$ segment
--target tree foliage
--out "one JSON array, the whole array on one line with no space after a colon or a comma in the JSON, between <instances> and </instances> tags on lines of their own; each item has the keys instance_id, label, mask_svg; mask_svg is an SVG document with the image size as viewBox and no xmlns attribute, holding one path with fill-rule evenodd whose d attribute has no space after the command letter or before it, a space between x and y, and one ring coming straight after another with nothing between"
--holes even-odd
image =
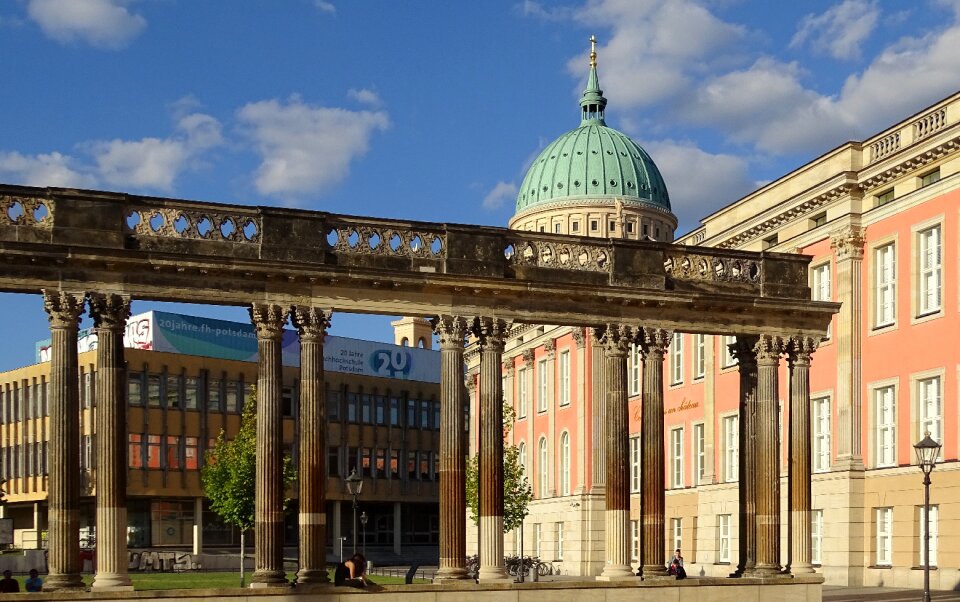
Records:
<instances>
[{"instance_id":1,"label":"tree foliage","mask_svg":"<svg viewBox=\"0 0 960 602\"><path fill-rule=\"evenodd\" d=\"M504 401L503 408L504 465L503 469L504 479L504 518L503 529L505 533L520 527L524 518L528 515L528 507L533 498L533 493L520 460L520 452L518 447L508 442L508 436L516 419L515 413L511 405ZM479 454L469 457L466 466L466 497L471 519L475 525L479 522Z\"/></svg>"}]
</instances>

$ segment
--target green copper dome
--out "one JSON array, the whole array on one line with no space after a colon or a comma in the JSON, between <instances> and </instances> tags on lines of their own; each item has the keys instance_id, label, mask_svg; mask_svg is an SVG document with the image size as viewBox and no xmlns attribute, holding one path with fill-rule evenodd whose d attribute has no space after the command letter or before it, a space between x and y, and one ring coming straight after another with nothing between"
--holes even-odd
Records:
<instances>
[{"instance_id":1,"label":"green copper dome","mask_svg":"<svg viewBox=\"0 0 960 602\"><path fill-rule=\"evenodd\" d=\"M581 99L581 123L579 127L562 135L547 146L535 160L526 175L517 195L516 213L579 199L602 200L619 200L626 204L644 205L670 212L669 195L659 170L644 149L623 133L605 125L604 114L607 101L600 90L596 69L596 51L592 50L589 76L586 88Z\"/></svg>"}]
</instances>

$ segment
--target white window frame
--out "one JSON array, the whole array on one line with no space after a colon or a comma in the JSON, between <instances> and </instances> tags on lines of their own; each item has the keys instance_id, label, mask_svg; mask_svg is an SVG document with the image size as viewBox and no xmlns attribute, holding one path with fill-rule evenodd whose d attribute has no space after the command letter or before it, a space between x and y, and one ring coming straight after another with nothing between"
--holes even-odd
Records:
<instances>
[{"instance_id":1,"label":"white window frame","mask_svg":"<svg viewBox=\"0 0 960 602\"><path fill-rule=\"evenodd\" d=\"M917 318L939 313L942 309L943 261L942 256L942 228L940 223L916 232L917 254Z\"/></svg>"},{"instance_id":2,"label":"white window frame","mask_svg":"<svg viewBox=\"0 0 960 602\"><path fill-rule=\"evenodd\" d=\"M683 383L684 377L683 354L683 334L679 332L674 332L670 353L671 385L678 385Z\"/></svg>"},{"instance_id":3,"label":"white window frame","mask_svg":"<svg viewBox=\"0 0 960 602\"><path fill-rule=\"evenodd\" d=\"M873 248L875 288L874 286L874 328L882 328L895 325L897 316L897 296L896 241L891 241Z\"/></svg>"},{"instance_id":4,"label":"white window frame","mask_svg":"<svg viewBox=\"0 0 960 602\"><path fill-rule=\"evenodd\" d=\"M534 544L533 546L535 554L538 558L542 556L542 527L541 523L535 523L534 525L533 534Z\"/></svg>"},{"instance_id":5,"label":"white window frame","mask_svg":"<svg viewBox=\"0 0 960 602\"><path fill-rule=\"evenodd\" d=\"M556 560L563 560L564 556L563 543L564 545L564 523L561 521L555 523L556 541Z\"/></svg>"},{"instance_id":6,"label":"white window frame","mask_svg":"<svg viewBox=\"0 0 960 602\"><path fill-rule=\"evenodd\" d=\"M705 456L705 424L701 422L693 424L694 463L695 461L693 478L695 486L704 484L705 468L706 457Z\"/></svg>"},{"instance_id":7,"label":"white window frame","mask_svg":"<svg viewBox=\"0 0 960 602\"><path fill-rule=\"evenodd\" d=\"M695 381L705 377L706 335L702 334L703 333L694 335L694 373L693 377Z\"/></svg>"},{"instance_id":8,"label":"white window frame","mask_svg":"<svg viewBox=\"0 0 960 602\"><path fill-rule=\"evenodd\" d=\"M530 370L527 368L521 368L518 372L519 403L518 416L520 418L526 418L529 408L529 378Z\"/></svg>"},{"instance_id":9,"label":"white window frame","mask_svg":"<svg viewBox=\"0 0 960 602\"><path fill-rule=\"evenodd\" d=\"M718 547L717 548L717 562L730 562L731 554L731 514L722 514L718 515L717 532Z\"/></svg>"},{"instance_id":10,"label":"white window frame","mask_svg":"<svg viewBox=\"0 0 960 602\"><path fill-rule=\"evenodd\" d=\"M938 566L938 561L939 505L932 505L930 507L930 561L929 566L934 567ZM920 561L919 566L923 566L927 564L925 560L924 551L925 521L924 522L925 508L921 505L919 508L919 519L918 532L919 536L918 555Z\"/></svg>"},{"instance_id":11,"label":"white window frame","mask_svg":"<svg viewBox=\"0 0 960 602\"><path fill-rule=\"evenodd\" d=\"M570 495L570 437L569 432L565 431L561 434L560 443L560 495Z\"/></svg>"},{"instance_id":12,"label":"white window frame","mask_svg":"<svg viewBox=\"0 0 960 602\"><path fill-rule=\"evenodd\" d=\"M539 495L541 499L549 497L549 457L547 441L545 437L540 437L538 444L538 455L539 469L538 473L539 479Z\"/></svg>"},{"instance_id":13,"label":"white window frame","mask_svg":"<svg viewBox=\"0 0 960 602\"><path fill-rule=\"evenodd\" d=\"M634 436L629 438L630 462L631 471L630 473L631 493L639 493L641 489L641 457L640 436Z\"/></svg>"},{"instance_id":14,"label":"white window frame","mask_svg":"<svg viewBox=\"0 0 960 602\"><path fill-rule=\"evenodd\" d=\"M831 462L831 401L829 397L820 397L811 400L812 412L811 411L813 446L813 472L825 472L829 470Z\"/></svg>"},{"instance_id":15,"label":"white window frame","mask_svg":"<svg viewBox=\"0 0 960 602\"><path fill-rule=\"evenodd\" d=\"M811 563L815 565L822 565L823 540L823 509L813 509L810 514L811 524Z\"/></svg>"},{"instance_id":16,"label":"white window frame","mask_svg":"<svg viewBox=\"0 0 960 602\"><path fill-rule=\"evenodd\" d=\"M723 362L722 367L724 369L733 367L737 365L737 360L730 351L730 346L736 343L736 335L724 335L720 340L722 348L721 353L723 357Z\"/></svg>"},{"instance_id":17,"label":"white window frame","mask_svg":"<svg viewBox=\"0 0 960 602\"><path fill-rule=\"evenodd\" d=\"M874 405L876 446L875 457L875 466L880 467L891 467L897 465L897 413L896 384L891 384L873 388Z\"/></svg>"},{"instance_id":18,"label":"white window frame","mask_svg":"<svg viewBox=\"0 0 960 602\"><path fill-rule=\"evenodd\" d=\"M571 400L570 389L570 350L564 350L559 355L559 366L560 406L566 406L570 404Z\"/></svg>"},{"instance_id":19,"label":"white window frame","mask_svg":"<svg viewBox=\"0 0 960 602\"><path fill-rule=\"evenodd\" d=\"M670 429L671 469L671 487L675 489L684 488L684 427L680 426Z\"/></svg>"},{"instance_id":20,"label":"white window frame","mask_svg":"<svg viewBox=\"0 0 960 602\"><path fill-rule=\"evenodd\" d=\"M682 518L671 518L670 523L672 539L672 546L670 550L668 550L668 558L672 558L674 550L678 549L682 549Z\"/></svg>"},{"instance_id":21,"label":"white window frame","mask_svg":"<svg viewBox=\"0 0 960 602\"><path fill-rule=\"evenodd\" d=\"M738 481L739 475L739 416L737 413L722 417L724 449L724 482L734 482Z\"/></svg>"},{"instance_id":22,"label":"white window frame","mask_svg":"<svg viewBox=\"0 0 960 602\"><path fill-rule=\"evenodd\" d=\"M537 409L538 413L546 412L548 408L548 373L547 366L548 360L542 359L537 364L537 379L538 383L537 394Z\"/></svg>"},{"instance_id":23,"label":"white window frame","mask_svg":"<svg viewBox=\"0 0 960 602\"><path fill-rule=\"evenodd\" d=\"M629 395L633 396L640 395L642 383L642 370L643 362L640 348L636 343L632 343L630 351Z\"/></svg>"},{"instance_id":24,"label":"white window frame","mask_svg":"<svg viewBox=\"0 0 960 602\"><path fill-rule=\"evenodd\" d=\"M527 452L525 442L521 441L518 445L518 457L522 474L525 476L527 472Z\"/></svg>"},{"instance_id":25,"label":"white window frame","mask_svg":"<svg viewBox=\"0 0 960 602\"><path fill-rule=\"evenodd\" d=\"M812 300L817 301L832 301L832 276L831 263L829 261L811 268L811 286ZM832 320L828 327L826 337L828 340L832 335Z\"/></svg>"},{"instance_id":26,"label":"white window frame","mask_svg":"<svg viewBox=\"0 0 960 602\"><path fill-rule=\"evenodd\" d=\"M892 530L893 522L893 508L889 507L875 508L876 550L875 564L878 566L891 566L892 562L892 548L893 534Z\"/></svg>"},{"instance_id":27,"label":"white window frame","mask_svg":"<svg viewBox=\"0 0 960 602\"><path fill-rule=\"evenodd\" d=\"M640 536L639 521L635 520L630 520L631 540L631 560L635 562L639 560Z\"/></svg>"},{"instance_id":28,"label":"white window frame","mask_svg":"<svg viewBox=\"0 0 960 602\"><path fill-rule=\"evenodd\" d=\"M940 374L916 379L918 411L918 421L919 433L917 433L917 440L922 439L928 431L931 437L936 441L943 443L943 378Z\"/></svg>"}]
</instances>

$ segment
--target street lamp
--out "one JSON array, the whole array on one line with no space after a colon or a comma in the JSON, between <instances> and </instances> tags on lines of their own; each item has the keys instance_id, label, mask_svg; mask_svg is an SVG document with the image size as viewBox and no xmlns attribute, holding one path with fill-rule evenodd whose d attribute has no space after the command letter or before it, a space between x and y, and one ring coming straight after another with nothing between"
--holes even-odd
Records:
<instances>
[{"instance_id":1,"label":"street lamp","mask_svg":"<svg viewBox=\"0 0 960 602\"><path fill-rule=\"evenodd\" d=\"M366 539L365 532L365 527L368 521L368 517L365 511L360 514L360 521L362 528L362 552L365 556L366 552L365 551L365 543Z\"/></svg>"},{"instance_id":2,"label":"street lamp","mask_svg":"<svg viewBox=\"0 0 960 602\"><path fill-rule=\"evenodd\" d=\"M924 555L924 587L923 602L930 602L929 571L930 560L929 555L929 513L930 505L929 498L930 474L934 468L941 449L941 444L931 439L929 430L923 439L914 445L918 464L924 475L924 539L923 543Z\"/></svg>"},{"instance_id":3,"label":"street lamp","mask_svg":"<svg viewBox=\"0 0 960 602\"><path fill-rule=\"evenodd\" d=\"M362 490L363 484L363 478L357 473L356 468L353 468L348 476L344 479L348 490L353 499L353 529L352 534L353 554L357 554L357 539L356 535L357 527L357 499Z\"/></svg>"}]
</instances>

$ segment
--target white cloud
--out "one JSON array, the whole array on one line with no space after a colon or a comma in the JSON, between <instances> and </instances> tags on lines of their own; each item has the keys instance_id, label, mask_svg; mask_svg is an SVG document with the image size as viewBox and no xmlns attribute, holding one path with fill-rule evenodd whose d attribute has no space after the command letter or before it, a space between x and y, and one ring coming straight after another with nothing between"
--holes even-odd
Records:
<instances>
[{"instance_id":1,"label":"white cloud","mask_svg":"<svg viewBox=\"0 0 960 602\"><path fill-rule=\"evenodd\" d=\"M30 19L37 23L46 35L62 43L67 43L79 40L100 48L115 49L125 46L145 28L146 20L141 15L130 12L121 0L30 0L27 9Z\"/></svg>"},{"instance_id":2,"label":"white cloud","mask_svg":"<svg viewBox=\"0 0 960 602\"><path fill-rule=\"evenodd\" d=\"M503 206L504 203L515 199L518 191L516 184L500 181L487 193L482 202L483 208L489 210L496 210Z\"/></svg>"},{"instance_id":3,"label":"white cloud","mask_svg":"<svg viewBox=\"0 0 960 602\"><path fill-rule=\"evenodd\" d=\"M336 14L336 7L332 3L325 0L315 0L314 5L321 11L330 14Z\"/></svg>"},{"instance_id":4,"label":"white cloud","mask_svg":"<svg viewBox=\"0 0 960 602\"><path fill-rule=\"evenodd\" d=\"M803 18L790 44L790 48L798 48L809 42L810 46L814 51L828 54L836 59L849 60L859 59L861 55L861 45L873 32L878 22L880 11L875 0L845 0L818 15L810 14Z\"/></svg>"},{"instance_id":5,"label":"white cloud","mask_svg":"<svg viewBox=\"0 0 960 602\"><path fill-rule=\"evenodd\" d=\"M373 133L387 129L390 124L386 111L351 111L346 109L306 105L297 97L292 97L287 103L273 100L250 103L238 110L237 117L263 160L255 172L255 186L260 193L290 196L301 196L308 193L320 193L341 181L349 172L351 162L366 153Z\"/></svg>"},{"instance_id":6,"label":"white cloud","mask_svg":"<svg viewBox=\"0 0 960 602\"><path fill-rule=\"evenodd\" d=\"M350 89L348 92L348 97L356 101L374 108L378 108L384 104L378 94L374 91L369 89Z\"/></svg>"},{"instance_id":7,"label":"white cloud","mask_svg":"<svg viewBox=\"0 0 960 602\"><path fill-rule=\"evenodd\" d=\"M96 184L96 179L90 175L81 172L74 159L56 152L47 154L29 155L24 155L17 152L0 152L0 174L2 180L24 185L44 187L93 188Z\"/></svg>"},{"instance_id":8,"label":"white cloud","mask_svg":"<svg viewBox=\"0 0 960 602\"><path fill-rule=\"evenodd\" d=\"M661 172L667 185L673 211L680 223L678 233L695 228L700 219L720 206L736 200L755 188L755 184L749 176L748 162L744 158L729 154L715 154L704 151L691 142L668 140L650 141L643 144Z\"/></svg>"},{"instance_id":9,"label":"white cloud","mask_svg":"<svg viewBox=\"0 0 960 602\"><path fill-rule=\"evenodd\" d=\"M524 0L512 6L515 13L525 16L530 16L546 20L554 21L569 18L572 14L572 10L568 7L552 7L548 8L539 2L532 0Z\"/></svg>"}]
</instances>

